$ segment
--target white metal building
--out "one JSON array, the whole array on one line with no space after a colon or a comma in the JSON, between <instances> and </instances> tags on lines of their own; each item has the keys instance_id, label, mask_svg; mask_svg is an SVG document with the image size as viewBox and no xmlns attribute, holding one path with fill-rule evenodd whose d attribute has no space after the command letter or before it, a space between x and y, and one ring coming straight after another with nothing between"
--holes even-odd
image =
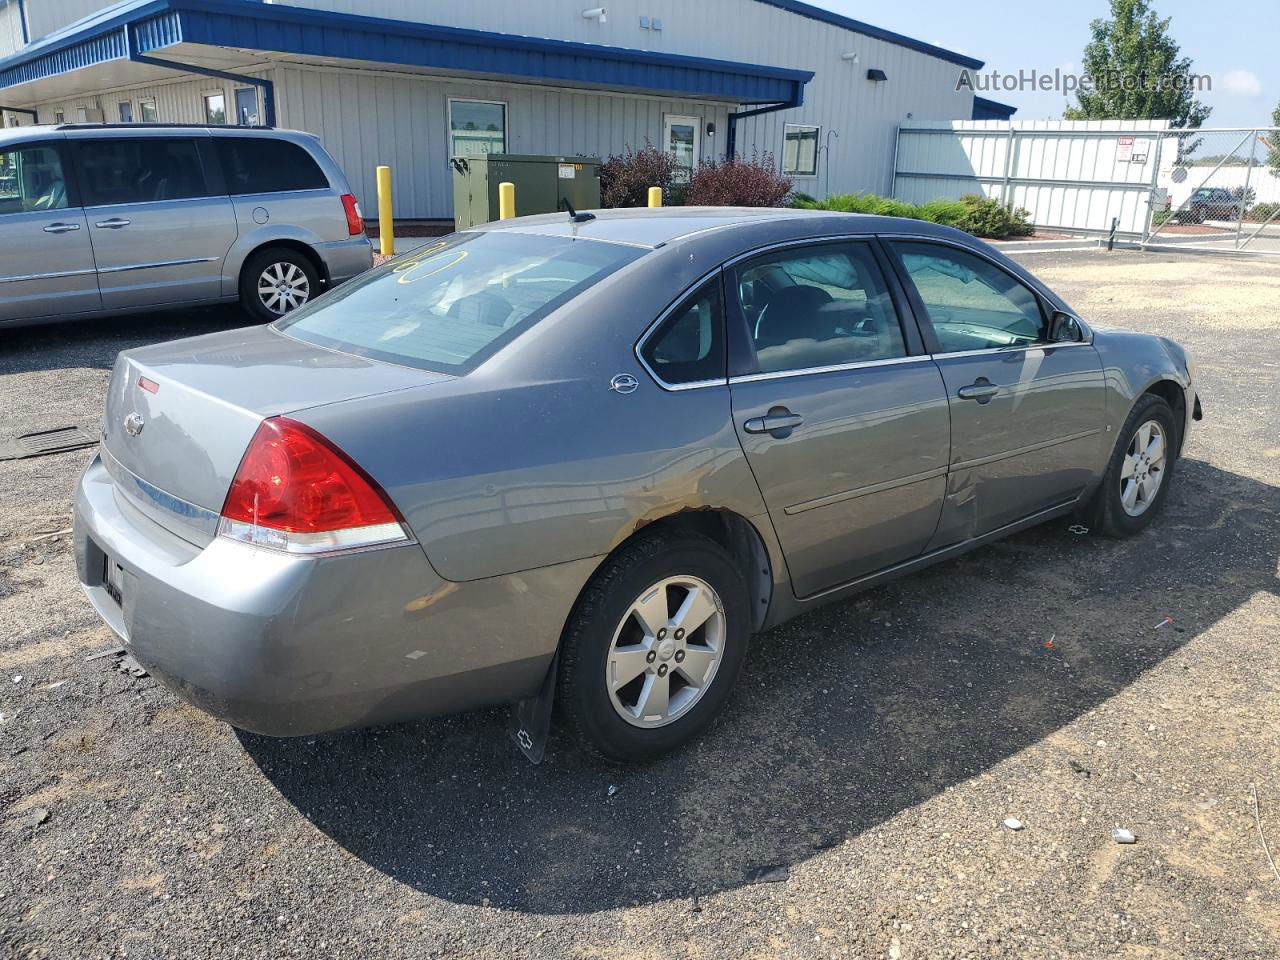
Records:
<instances>
[{"instance_id":1,"label":"white metal building","mask_svg":"<svg viewBox=\"0 0 1280 960\"><path fill-rule=\"evenodd\" d=\"M606 156L649 141L691 164L727 155L771 154L807 193L891 192L896 129L901 121L1007 116L1013 111L956 88L961 69L981 69L977 60L791 0L613 0L604 7L587 7L592 0L161 0L0 0L0 102L10 123L101 122L268 123L315 132L338 160L367 203L373 199L375 165L389 163L396 172L396 217L430 219L452 216L449 156L479 152Z\"/></svg>"}]
</instances>

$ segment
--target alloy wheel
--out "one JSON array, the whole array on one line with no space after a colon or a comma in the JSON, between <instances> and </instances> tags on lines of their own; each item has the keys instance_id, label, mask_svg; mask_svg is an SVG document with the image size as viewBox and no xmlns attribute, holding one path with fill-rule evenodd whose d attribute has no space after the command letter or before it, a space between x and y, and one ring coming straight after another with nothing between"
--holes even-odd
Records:
<instances>
[{"instance_id":1,"label":"alloy wheel","mask_svg":"<svg viewBox=\"0 0 1280 960\"><path fill-rule=\"evenodd\" d=\"M614 710L630 725L646 728L661 727L687 714L709 689L722 659L726 634L726 622L723 604L711 585L694 576L673 576L652 585L631 604L615 630L607 658L605 680Z\"/></svg>"},{"instance_id":2,"label":"alloy wheel","mask_svg":"<svg viewBox=\"0 0 1280 960\"><path fill-rule=\"evenodd\" d=\"M281 316L305 304L310 298L310 282L306 274L297 264L285 261L271 264L264 269L259 278L257 289L261 302L271 313Z\"/></svg>"},{"instance_id":3,"label":"alloy wheel","mask_svg":"<svg viewBox=\"0 0 1280 960\"><path fill-rule=\"evenodd\" d=\"M1164 429L1157 420L1148 420L1139 426L1131 438L1121 467L1120 480L1121 505L1129 516L1137 517L1145 513L1154 501L1163 481L1166 466L1167 450L1167 440Z\"/></svg>"}]
</instances>

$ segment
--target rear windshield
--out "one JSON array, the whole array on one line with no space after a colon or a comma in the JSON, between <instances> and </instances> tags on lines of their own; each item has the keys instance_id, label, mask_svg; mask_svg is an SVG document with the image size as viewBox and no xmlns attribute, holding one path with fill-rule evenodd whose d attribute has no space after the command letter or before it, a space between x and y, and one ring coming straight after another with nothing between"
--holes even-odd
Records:
<instances>
[{"instance_id":1,"label":"rear windshield","mask_svg":"<svg viewBox=\"0 0 1280 960\"><path fill-rule=\"evenodd\" d=\"M533 324L604 277L643 255L643 249L591 240L496 232L454 234L342 285L334 293L276 323L276 328L304 341L379 360L450 373L462 373L474 367Z\"/></svg>"}]
</instances>

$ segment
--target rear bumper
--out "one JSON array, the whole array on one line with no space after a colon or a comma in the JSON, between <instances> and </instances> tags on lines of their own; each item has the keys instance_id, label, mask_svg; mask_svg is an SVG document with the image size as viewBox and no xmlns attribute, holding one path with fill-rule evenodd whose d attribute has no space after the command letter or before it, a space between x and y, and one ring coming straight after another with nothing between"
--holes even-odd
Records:
<instances>
[{"instance_id":1,"label":"rear bumper","mask_svg":"<svg viewBox=\"0 0 1280 960\"><path fill-rule=\"evenodd\" d=\"M361 234L346 240L319 244L315 247L320 256L324 260L330 285L335 286L370 269L373 264L373 246L367 235Z\"/></svg>"},{"instance_id":2,"label":"rear bumper","mask_svg":"<svg viewBox=\"0 0 1280 960\"><path fill-rule=\"evenodd\" d=\"M104 621L124 640L133 655L182 698L237 727L275 736L303 735L392 722L506 702L533 693L546 672L576 590L572 584L589 576L589 567L570 564L531 573L460 584L439 579L416 543L324 557L294 557L218 538L202 548L172 535L119 496L98 457L84 472L77 490L74 525L77 572L84 592ZM123 604L111 597L104 581L104 555L123 566Z\"/></svg>"}]
</instances>

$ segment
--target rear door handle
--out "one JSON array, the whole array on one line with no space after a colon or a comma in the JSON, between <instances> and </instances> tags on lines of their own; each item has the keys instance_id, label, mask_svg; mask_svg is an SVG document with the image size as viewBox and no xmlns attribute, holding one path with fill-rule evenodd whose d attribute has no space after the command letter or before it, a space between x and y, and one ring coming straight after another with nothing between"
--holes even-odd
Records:
<instances>
[{"instance_id":1,"label":"rear door handle","mask_svg":"<svg viewBox=\"0 0 1280 960\"><path fill-rule=\"evenodd\" d=\"M961 387L957 392L957 396L962 399L977 401L986 404L991 398L999 393L1000 387L985 380L981 379L973 384Z\"/></svg>"},{"instance_id":2,"label":"rear door handle","mask_svg":"<svg viewBox=\"0 0 1280 960\"><path fill-rule=\"evenodd\" d=\"M102 229L120 229L129 225L131 221L127 219L117 218L112 218L107 220L96 222L95 227Z\"/></svg>"},{"instance_id":3,"label":"rear door handle","mask_svg":"<svg viewBox=\"0 0 1280 960\"><path fill-rule=\"evenodd\" d=\"M57 222L44 227L44 232L55 234L59 234L73 231L77 231L81 229L80 224L76 223L71 223Z\"/></svg>"},{"instance_id":4,"label":"rear door handle","mask_svg":"<svg viewBox=\"0 0 1280 960\"><path fill-rule=\"evenodd\" d=\"M799 415L793 413L784 407L773 407L766 416L751 418L744 422L743 428L747 433L760 434L768 433L779 439L785 438L798 426L803 423L803 418Z\"/></svg>"}]
</instances>

